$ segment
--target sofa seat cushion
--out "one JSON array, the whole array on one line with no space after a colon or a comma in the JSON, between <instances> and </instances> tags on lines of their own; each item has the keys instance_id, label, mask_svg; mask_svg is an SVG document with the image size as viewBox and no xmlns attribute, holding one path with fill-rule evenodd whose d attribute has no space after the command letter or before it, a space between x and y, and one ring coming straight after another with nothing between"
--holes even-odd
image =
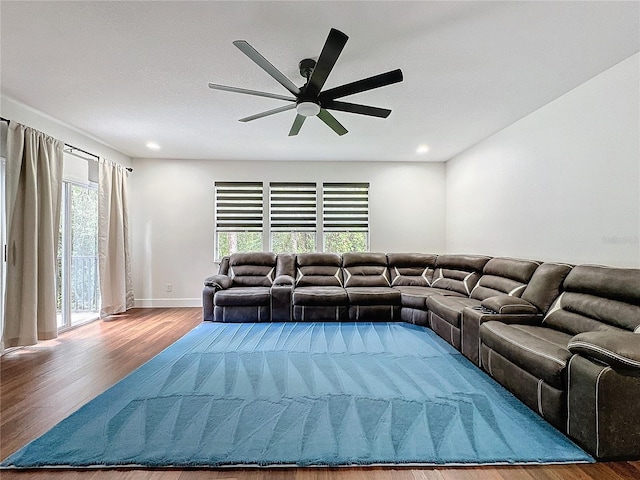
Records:
<instances>
[{"instance_id":1,"label":"sofa seat cushion","mask_svg":"<svg viewBox=\"0 0 640 480\"><path fill-rule=\"evenodd\" d=\"M393 288L399 291L401 296L401 306L416 309L426 310L426 306L425 302L429 295L428 288L417 286L394 286Z\"/></svg>"},{"instance_id":2,"label":"sofa seat cushion","mask_svg":"<svg viewBox=\"0 0 640 480\"><path fill-rule=\"evenodd\" d=\"M228 289L217 291L214 297L214 305L219 306L268 306L270 303L270 288L266 287L233 287Z\"/></svg>"},{"instance_id":3,"label":"sofa seat cushion","mask_svg":"<svg viewBox=\"0 0 640 480\"><path fill-rule=\"evenodd\" d=\"M466 307L480 306L480 301L472 298L446 296L438 295L432 295L427 299L426 303L428 310L429 310L455 327L460 328L462 312Z\"/></svg>"},{"instance_id":4,"label":"sofa seat cushion","mask_svg":"<svg viewBox=\"0 0 640 480\"><path fill-rule=\"evenodd\" d=\"M350 305L381 305L400 306L401 296L398 290L388 287L352 287L346 289Z\"/></svg>"},{"instance_id":5,"label":"sofa seat cushion","mask_svg":"<svg viewBox=\"0 0 640 480\"><path fill-rule=\"evenodd\" d=\"M467 296L461 293L451 290L441 288L433 287L424 288L424 292L427 296L438 295L454 297L458 298L468 298Z\"/></svg>"},{"instance_id":6,"label":"sofa seat cushion","mask_svg":"<svg viewBox=\"0 0 640 480\"><path fill-rule=\"evenodd\" d=\"M426 299L434 295L442 295L456 297L463 297L463 295L453 291L429 287L409 286L395 286L391 288L398 290L401 294L401 305L404 307L425 310L427 309L426 303Z\"/></svg>"},{"instance_id":7,"label":"sofa seat cushion","mask_svg":"<svg viewBox=\"0 0 640 480\"><path fill-rule=\"evenodd\" d=\"M568 343L572 336L562 332L544 327L529 325L507 324L496 321L490 321L481 325L480 332L482 343L521 368L555 388L562 390L566 390L566 366L572 355L567 348Z\"/></svg>"},{"instance_id":8,"label":"sofa seat cushion","mask_svg":"<svg viewBox=\"0 0 640 480\"><path fill-rule=\"evenodd\" d=\"M293 290L293 304L301 306L348 306L348 297L346 292L342 287L328 286L309 286L305 287L298 287Z\"/></svg>"}]
</instances>

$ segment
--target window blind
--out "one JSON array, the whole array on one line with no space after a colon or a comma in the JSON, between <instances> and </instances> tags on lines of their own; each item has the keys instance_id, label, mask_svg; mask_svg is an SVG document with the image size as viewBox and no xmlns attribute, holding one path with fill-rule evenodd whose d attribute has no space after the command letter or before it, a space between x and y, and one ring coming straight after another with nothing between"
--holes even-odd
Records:
<instances>
[{"instance_id":1,"label":"window blind","mask_svg":"<svg viewBox=\"0 0 640 480\"><path fill-rule=\"evenodd\" d=\"M362 231L368 232L368 197L369 183L324 183L322 191L323 205L323 232Z\"/></svg>"},{"instance_id":2,"label":"window blind","mask_svg":"<svg viewBox=\"0 0 640 480\"><path fill-rule=\"evenodd\" d=\"M295 183L273 182L270 185L270 225L271 231L316 231L317 223L317 192L315 183Z\"/></svg>"},{"instance_id":3,"label":"window blind","mask_svg":"<svg viewBox=\"0 0 640 480\"><path fill-rule=\"evenodd\" d=\"M263 231L263 182L215 182L215 200L216 230L223 232L240 232Z\"/></svg>"}]
</instances>

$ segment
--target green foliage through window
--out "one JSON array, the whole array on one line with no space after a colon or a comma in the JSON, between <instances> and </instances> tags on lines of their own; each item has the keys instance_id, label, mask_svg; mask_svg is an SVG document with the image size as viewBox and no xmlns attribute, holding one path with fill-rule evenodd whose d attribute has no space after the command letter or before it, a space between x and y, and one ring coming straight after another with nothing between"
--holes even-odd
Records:
<instances>
[{"instance_id":1,"label":"green foliage through window","mask_svg":"<svg viewBox=\"0 0 640 480\"><path fill-rule=\"evenodd\" d=\"M297 232L272 232L271 237L271 251L278 253L307 253L315 251L315 232L311 232L307 231L303 232Z\"/></svg>"},{"instance_id":2,"label":"green foliage through window","mask_svg":"<svg viewBox=\"0 0 640 480\"><path fill-rule=\"evenodd\" d=\"M219 258L229 255L233 253L242 252L263 251L262 240L262 232L253 232L218 232L217 237L217 250Z\"/></svg>"},{"instance_id":3,"label":"green foliage through window","mask_svg":"<svg viewBox=\"0 0 640 480\"><path fill-rule=\"evenodd\" d=\"M67 295L70 315L80 312L98 312L100 303L98 272L98 191L94 188L89 188L64 181L63 187L63 198L58 243L57 274L56 290L57 296L56 300L58 313L63 311L63 295Z\"/></svg>"},{"instance_id":4,"label":"green foliage through window","mask_svg":"<svg viewBox=\"0 0 640 480\"><path fill-rule=\"evenodd\" d=\"M368 232L356 231L358 232L328 232L324 234L324 252L340 253L360 251L368 251Z\"/></svg>"}]
</instances>

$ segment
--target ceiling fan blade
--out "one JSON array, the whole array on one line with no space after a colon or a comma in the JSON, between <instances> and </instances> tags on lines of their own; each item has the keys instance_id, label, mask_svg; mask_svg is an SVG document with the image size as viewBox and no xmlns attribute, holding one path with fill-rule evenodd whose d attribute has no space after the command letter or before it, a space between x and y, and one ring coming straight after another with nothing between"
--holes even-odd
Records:
<instances>
[{"instance_id":1,"label":"ceiling fan blade","mask_svg":"<svg viewBox=\"0 0 640 480\"><path fill-rule=\"evenodd\" d=\"M247 42L243 40L235 40L233 44L284 87L296 97L300 92L299 88L275 67Z\"/></svg>"},{"instance_id":2,"label":"ceiling fan blade","mask_svg":"<svg viewBox=\"0 0 640 480\"><path fill-rule=\"evenodd\" d=\"M305 93L314 98L319 94L344 47L348 39L347 35L337 30L332 28L329 34L307 85L305 89Z\"/></svg>"},{"instance_id":3,"label":"ceiling fan blade","mask_svg":"<svg viewBox=\"0 0 640 480\"><path fill-rule=\"evenodd\" d=\"M319 97L320 101L331 100L381 87L400 82L404 79L401 70L397 69L392 71L370 77L347 84L327 90L321 93Z\"/></svg>"},{"instance_id":4,"label":"ceiling fan blade","mask_svg":"<svg viewBox=\"0 0 640 480\"><path fill-rule=\"evenodd\" d=\"M207 85L212 89L232 92L252 95L282 100L294 102L296 101L296 98L288 97L281 95L258 91L228 86L211 83Z\"/></svg>"},{"instance_id":5,"label":"ceiling fan blade","mask_svg":"<svg viewBox=\"0 0 640 480\"><path fill-rule=\"evenodd\" d=\"M295 119L290 131L288 135L290 136L294 136L298 134L303 124L307 117L306 117L302 115L298 114Z\"/></svg>"},{"instance_id":6,"label":"ceiling fan blade","mask_svg":"<svg viewBox=\"0 0 640 480\"><path fill-rule=\"evenodd\" d=\"M243 118L238 120L242 122L246 122L261 118L282 112L289 110L295 109L296 105L292 104L293 105L288 105L260 113Z\"/></svg>"},{"instance_id":7,"label":"ceiling fan blade","mask_svg":"<svg viewBox=\"0 0 640 480\"><path fill-rule=\"evenodd\" d=\"M326 109L322 108L317 116L336 133L341 136L349 132L338 122L338 120L329 113Z\"/></svg>"},{"instance_id":8,"label":"ceiling fan blade","mask_svg":"<svg viewBox=\"0 0 640 480\"><path fill-rule=\"evenodd\" d=\"M330 100L323 103L323 108L370 116L383 118L387 118L391 112L391 110L363 105Z\"/></svg>"}]
</instances>

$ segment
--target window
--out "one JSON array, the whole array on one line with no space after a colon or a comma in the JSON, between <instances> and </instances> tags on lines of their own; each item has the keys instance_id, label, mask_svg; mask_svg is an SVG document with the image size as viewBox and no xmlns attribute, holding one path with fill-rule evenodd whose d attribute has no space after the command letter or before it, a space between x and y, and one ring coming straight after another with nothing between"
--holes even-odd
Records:
<instances>
[{"instance_id":1,"label":"window","mask_svg":"<svg viewBox=\"0 0 640 480\"><path fill-rule=\"evenodd\" d=\"M219 259L232 253L254 251L263 251L263 246L262 236L263 232L263 182L215 182L215 258Z\"/></svg>"},{"instance_id":2,"label":"window","mask_svg":"<svg viewBox=\"0 0 640 480\"><path fill-rule=\"evenodd\" d=\"M270 250L277 253L291 252L295 253L312 252L316 251L317 209L317 191L315 183L270 183L269 209L270 213Z\"/></svg>"},{"instance_id":3,"label":"window","mask_svg":"<svg viewBox=\"0 0 640 480\"><path fill-rule=\"evenodd\" d=\"M262 251L268 249L276 253L301 253L319 251L342 253L352 251L369 251L369 230L368 183L325 183L320 186L313 182L269 182L268 205L266 207L263 182L215 182L215 216L214 255L216 259L238 252ZM318 213L321 205L323 213Z\"/></svg>"},{"instance_id":4,"label":"window","mask_svg":"<svg viewBox=\"0 0 640 480\"><path fill-rule=\"evenodd\" d=\"M323 215L323 237L324 251L329 252L341 253L353 251L368 251L369 242L368 197L369 183L324 183L322 189Z\"/></svg>"},{"instance_id":5,"label":"window","mask_svg":"<svg viewBox=\"0 0 640 480\"><path fill-rule=\"evenodd\" d=\"M58 252L57 297L58 323L59 330L78 325L99 317L100 302L97 247L98 227L97 187L86 186L63 180L63 187Z\"/></svg>"}]
</instances>

